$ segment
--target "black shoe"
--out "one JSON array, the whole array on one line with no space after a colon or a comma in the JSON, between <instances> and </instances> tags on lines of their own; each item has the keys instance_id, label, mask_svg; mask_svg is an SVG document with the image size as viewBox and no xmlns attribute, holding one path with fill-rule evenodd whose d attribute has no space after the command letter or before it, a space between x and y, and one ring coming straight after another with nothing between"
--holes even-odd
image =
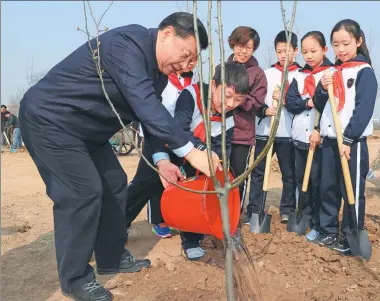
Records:
<instances>
[{"instance_id":1,"label":"black shoe","mask_svg":"<svg viewBox=\"0 0 380 301\"><path fill-rule=\"evenodd\" d=\"M328 244L328 248L332 249L344 254L350 253L350 247L347 240L347 239L342 238L344 239L338 239L329 245Z\"/></svg>"},{"instance_id":2,"label":"black shoe","mask_svg":"<svg viewBox=\"0 0 380 301\"><path fill-rule=\"evenodd\" d=\"M62 291L63 295L76 301L109 301L113 300L113 296L112 293L101 285L95 279L90 282L86 284L84 284L80 290L75 292L67 293Z\"/></svg>"},{"instance_id":3,"label":"black shoe","mask_svg":"<svg viewBox=\"0 0 380 301\"><path fill-rule=\"evenodd\" d=\"M122 260L117 268L105 269L97 268L97 273L101 275L109 274L122 273L132 273L141 271L144 268L150 267L151 263L150 259L136 260L134 257L128 250L125 250L122 256Z\"/></svg>"},{"instance_id":4,"label":"black shoe","mask_svg":"<svg viewBox=\"0 0 380 301\"><path fill-rule=\"evenodd\" d=\"M287 214L281 214L281 223L286 224L287 223L289 219L289 215Z\"/></svg>"},{"instance_id":5,"label":"black shoe","mask_svg":"<svg viewBox=\"0 0 380 301\"><path fill-rule=\"evenodd\" d=\"M251 215L252 217L252 215L248 213L243 213L245 214L242 214L241 218L241 222L246 225L250 225Z\"/></svg>"},{"instance_id":6,"label":"black shoe","mask_svg":"<svg viewBox=\"0 0 380 301\"><path fill-rule=\"evenodd\" d=\"M321 234L312 242L314 242L320 245L324 246L328 246L337 242L338 240L338 235L334 234Z\"/></svg>"}]
</instances>

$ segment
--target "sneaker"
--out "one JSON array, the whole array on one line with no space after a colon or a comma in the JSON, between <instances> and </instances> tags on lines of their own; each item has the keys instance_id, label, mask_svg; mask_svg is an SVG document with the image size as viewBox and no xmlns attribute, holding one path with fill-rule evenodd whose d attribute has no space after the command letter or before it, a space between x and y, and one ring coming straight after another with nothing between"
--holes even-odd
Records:
<instances>
[{"instance_id":1,"label":"sneaker","mask_svg":"<svg viewBox=\"0 0 380 301\"><path fill-rule=\"evenodd\" d=\"M200 247L194 247L196 248L191 248L184 250L185 254L187 258L188 259L192 261L196 261L198 260L206 254L205 250L204 250Z\"/></svg>"},{"instance_id":2,"label":"sneaker","mask_svg":"<svg viewBox=\"0 0 380 301\"><path fill-rule=\"evenodd\" d=\"M95 279L90 282L86 284L83 285L80 290L69 293L61 291L63 295L76 301L110 301L114 298L113 297L112 293L101 285Z\"/></svg>"},{"instance_id":3,"label":"sneaker","mask_svg":"<svg viewBox=\"0 0 380 301\"><path fill-rule=\"evenodd\" d=\"M287 214L281 214L281 223L286 224L287 223L289 219L289 215Z\"/></svg>"},{"instance_id":4,"label":"sneaker","mask_svg":"<svg viewBox=\"0 0 380 301\"><path fill-rule=\"evenodd\" d=\"M317 239L316 239L312 241L320 245L324 246L328 246L334 243L338 240L338 235L334 234L320 234Z\"/></svg>"},{"instance_id":5,"label":"sneaker","mask_svg":"<svg viewBox=\"0 0 380 301\"><path fill-rule=\"evenodd\" d=\"M171 227L169 227L170 230L175 233L179 233L179 230L175 228Z\"/></svg>"},{"instance_id":6,"label":"sneaker","mask_svg":"<svg viewBox=\"0 0 380 301\"><path fill-rule=\"evenodd\" d=\"M341 253L346 254L350 252L350 248L347 240L345 239L339 240L341 239L338 239L332 243L329 246L328 244L328 248L335 250Z\"/></svg>"},{"instance_id":7,"label":"sneaker","mask_svg":"<svg viewBox=\"0 0 380 301\"><path fill-rule=\"evenodd\" d=\"M313 229L306 234L306 239L309 241L313 241L319 237L320 233L317 231Z\"/></svg>"},{"instance_id":8,"label":"sneaker","mask_svg":"<svg viewBox=\"0 0 380 301\"><path fill-rule=\"evenodd\" d=\"M246 213L244 213L243 215L242 213L241 219L242 223L246 225L250 225L251 216L253 215Z\"/></svg>"},{"instance_id":9,"label":"sneaker","mask_svg":"<svg viewBox=\"0 0 380 301\"><path fill-rule=\"evenodd\" d=\"M152 232L156 234L158 236L162 238L170 238L172 237L171 230L165 223L160 223L162 224L153 224L152 228Z\"/></svg>"},{"instance_id":10,"label":"sneaker","mask_svg":"<svg viewBox=\"0 0 380 301\"><path fill-rule=\"evenodd\" d=\"M10 147L10 152L15 153L17 152L17 149L13 147Z\"/></svg>"},{"instance_id":11,"label":"sneaker","mask_svg":"<svg viewBox=\"0 0 380 301\"><path fill-rule=\"evenodd\" d=\"M144 268L149 268L152 262L148 259L135 259L133 255L127 250L125 249L120 262L119 266L105 269L106 268L98 268L97 266L97 273L101 275L113 274L120 273L133 273L141 271Z\"/></svg>"}]
</instances>

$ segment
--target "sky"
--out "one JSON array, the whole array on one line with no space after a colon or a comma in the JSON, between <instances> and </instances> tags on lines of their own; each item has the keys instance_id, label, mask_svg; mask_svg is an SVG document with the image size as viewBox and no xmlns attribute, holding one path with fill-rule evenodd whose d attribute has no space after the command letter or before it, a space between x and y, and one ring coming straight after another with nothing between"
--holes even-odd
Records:
<instances>
[{"instance_id":1,"label":"sky","mask_svg":"<svg viewBox=\"0 0 380 301\"><path fill-rule=\"evenodd\" d=\"M78 26L84 30L83 1L1 1L1 103L8 103L10 97L16 93L18 89L25 89L28 85L27 76L32 68L35 73L47 71L67 56L86 41L85 33L76 30ZM380 54L380 2L376 1L298 1L295 25L295 31L300 39L307 31L318 30L324 33L327 41L334 25L342 19L349 18L356 20L361 26L371 45L371 57L376 74L380 79L380 55L374 56L375 53ZM276 34L283 29L283 24L279 1L222 1L223 40L225 45L225 58L232 53L226 41L235 27L243 25L250 26L257 30L261 39L260 45L255 55L262 67L267 69L268 53L273 50L273 41ZM161 20L173 12L187 10L187 1L115 1L101 23L110 28L131 24L139 24L149 28L157 27ZM92 6L95 14L98 18L109 5L110 1L92 1ZM198 17L207 25L207 1L198 1ZM288 19L291 15L293 1L284 1ZM219 49L215 49L215 60L219 63ZM375 117L380 118L380 105L376 108ZM218 48L218 36L214 31L213 38ZM216 17L216 2L213 2L213 17ZM214 30L218 27L215 18L212 25ZM327 55L333 60L332 50ZM191 9L193 1L188 1ZM94 33L92 25L89 30ZM300 55L298 61L303 62ZM274 55L271 63L275 62Z\"/></svg>"}]
</instances>

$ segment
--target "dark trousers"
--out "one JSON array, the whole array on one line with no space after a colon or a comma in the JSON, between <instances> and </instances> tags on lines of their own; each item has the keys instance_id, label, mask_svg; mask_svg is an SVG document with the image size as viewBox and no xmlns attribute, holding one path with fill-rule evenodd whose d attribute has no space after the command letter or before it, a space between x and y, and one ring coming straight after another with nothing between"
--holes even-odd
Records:
<instances>
[{"instance_id":1,"label":"dark trousers","mask_svg":"<svg viewBox=\"0 0 380 301\"><path fill-rule=\"evenodd\" d=\"M164 220L161 214L160 203L161 197L164 190L159 177L157 173L150 168L142 158L141 158L139 162L136 174L128 187L128 204L126 213L127 224L129 228L133 221L138 215L146 204L148 203L148 219L150 223L155 224L163 223ZM186 249L199 246L199 241L203 238L202 234L187 232L180 232L183 248ZM143 155L152 162L152 152L148 144L144 144ZM195 176L195 169L188 164L184 166L187 177ZM172 155L171 162L179 166L183 164L183 159L173 156Z\"/></svg>"},{"instance_id":2,"label":"dark trousers","mask_svg":"<svg viewBox=\"0 0 380 301\"><path fill-rule=\"evenodd\" d=\"M190 248L195 248L200 246L200 241L203 240L204 236L203 234L197 233L180 231L181 243L184 250L186 250ZM173 164L174 163L179 166L182 165L186 174L186 177L189 178L195 176L196 172L196 171L191 165L187 163L188 164L183 165L183 160L181 159L179 160L173 160Z\"/></svg>"},{"instance_id":3,"label":"dark trousers","mask_svg":"<svg viewBox=\"0 0 380 301\"><path fill-rule=\"evenodd\" d=\"M59 129L41 125L37 122L25 119L21 108L20 113L20 124L25 144L46 186L47 193L54 203L53 211L54 221L56 255L60 282L63 291L72 292L95 278L93 269L89 264L93 251L95 251L97 267L105 269L110 269L118 266L123 252L126 239L125 210L127 199L127 176L123 170L108 141L102 146L91 146L79 139Z\"/></svg>"},{"instance_id":4,"label":"dark trousers","mask_svg":"<svg viewBox=\"0 0 380 301\"><path fill-rule=\"evenodd\" d=\"M148 213L149 221L150 223L157 224L164 222L161 214L160 205L160 200L163 188L159 175L141 158L140 159L136 173L136 174L128 186L128 202L126 210L126 219L127 227L129 228L131 224L139 214L147 203L149 202L150 209ZM153 164L151 148L146 140L143 149L143 155Z\"/></svg>"},{"instance_id":5,"label":"dark trousers","mask_svg":"<svg viewBox=\"0 0 380 301\"><path fill-rule=\"evenodd\" d=\"M321 168L321 196L320 219L320 228L322 233L327 234L339 234L339 221L338 216L341 205L341 200L343 196L344 202L343 217L341 230L345 234L350 231L348 202L341 165L340 157L336 140L324 138L322 148L321 159L322 163ZM358 227L363 229L365 214L365 183L369 168L369 159L368 148L366 139L362 139L352 144L350 154L349 167L355 198L356 211L358 219Z\"/></svg>"},{"instance_id":6,"label":"dark trousers","mask_svg":"<svg viewBox=\"0 0 380 301\"><path fill-rule=\"evenodd\" d=\"M250 157L252 146L249 145L233 144L231 146L230 163L234 176L237 177L244 173L249 166ZM241 201L241 210L245 209L244 208L244 204L248 183L248 176L245 181L239 186L240 197Z\"/></svg>"},{"instance_id":7,"label":"dark trousers","mask_svg":"<svg viewBox=\"0 0 380 301\"><path fill-rule=\"evenodd\" d=\"M321 161L321 149L318 147L314 153L312 165L308 185L308 189L306 193L305 202L303 211L305 215L306 214L311 215L311 228L315 230L319 231L319 218L320 196L320 185L321 167L320 169ZM298 190L298 194L302 191L302 187L305 170L308 154L308 150L306 150L295 147L295 164L296 182Z\"/></svg>"},{"instance_id":8,"label":"dark trousers","mask_svg":"<svg viewBox=\"0 0 380 301\"><path fill-rule=\"evenodd\" d=\"M296 204L295 189L295 169L294 148L291 141L285 142L274 142L272 157L274 153L276 153L280 167L283 185L282 194L280 205L280 214L288 214L293 211L295 211ZM261 207L263 192L263 184L265 169L265 163L266 159L264 158L254 170L252 171L251 176L250 195L249 202L247 209L247 214L258 213ZM255 148L254 157L256 159L266 145L266 141L257 139Z\"/></svg>"}]
</instances>

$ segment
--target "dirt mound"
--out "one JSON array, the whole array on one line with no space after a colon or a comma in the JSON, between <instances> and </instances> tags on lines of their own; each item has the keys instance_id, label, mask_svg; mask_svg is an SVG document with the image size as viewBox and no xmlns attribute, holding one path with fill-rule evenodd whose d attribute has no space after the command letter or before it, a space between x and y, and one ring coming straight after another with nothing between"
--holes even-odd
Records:
<instances>
[{"instance_id":1,"label":"dirt mound","mask_svg":"<svg viewBox=\"0 0 380 301\"><path fill-rule=\"evenodd\" d=\"M336 301L340 300L355 301L372 301L379 300L380 282L380 239L379 224L369 219L367 225L374 249L374 255L369 263L350 256L342 256L333 251L308 242L305 238L286 231L286 226L281 224L278 210L271 206L270 211L273 216L270 234L258 234L250 233L248 227L242 229L242 236L249 253L253 260L254 270L257 275L260 288L263 293L265 301ZM225 300L224 275L223 266L224 262L220 244L216 243L209 237L202 245L208 252L202 263L186 261L182 256L174 257L165 262L159 260L155 267L135 275L119 275L106 284L115 295L117 300L122 300L127 296L132 300L170 301L183 300Z\"/></svg>"}]
</instances>

